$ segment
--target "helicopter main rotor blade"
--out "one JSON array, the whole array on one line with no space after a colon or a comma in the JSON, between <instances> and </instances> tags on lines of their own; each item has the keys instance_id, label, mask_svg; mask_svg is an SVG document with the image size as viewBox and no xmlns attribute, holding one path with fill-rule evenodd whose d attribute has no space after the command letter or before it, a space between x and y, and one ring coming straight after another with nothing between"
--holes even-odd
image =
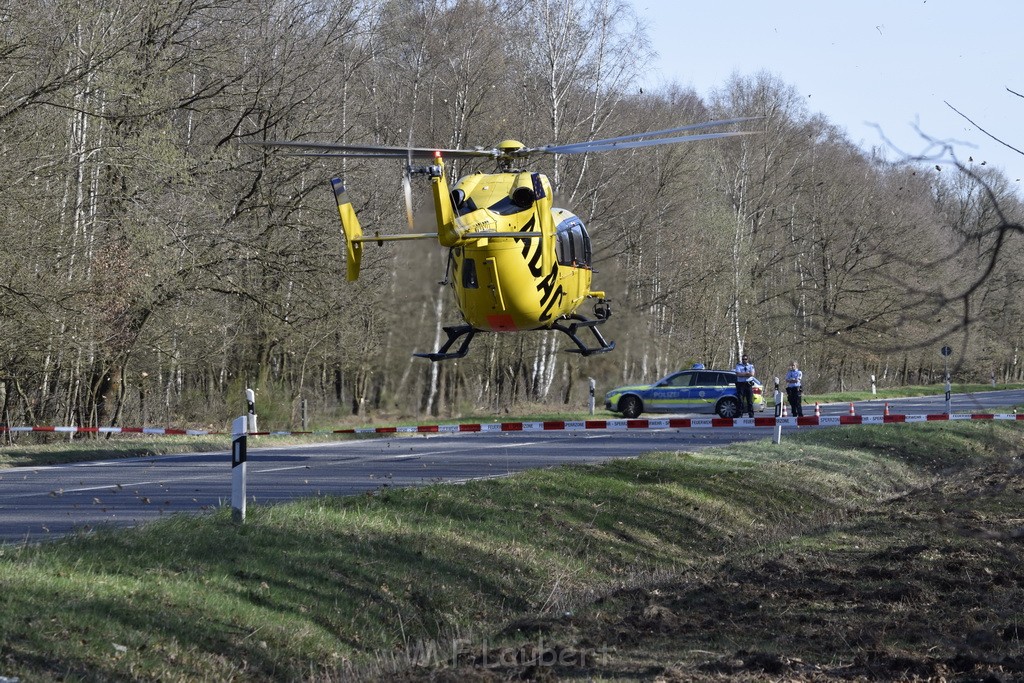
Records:
<instances>
[{"instance_id":1,"label":"helicopter main rotor blade","mask_svg":"<svg viewBox=\"0 0 1024 683\"><path fill-rule=\"evenodd\" d=\"M659 136L712 127L722 126L758 120L763 117L740 117L731 119L704 122L667 129L623 136L562 145L550 145L538 148L523 150L523 153L583 153L589 151L604 151L614 149L625 149L652 145L711 139L708 135L680 136L669 138L653 138ZM736 133L710 134L714 137L722 137ZM641 141L645 144L619 144L631 141Z\"/></svg>"},{"instance_id":2,"label":"helicopter main rotor blade","mask_svg":"<svg viewBox=\"0 0 1024 683\"><path fill-rule=\"evenodd\" d=\"M415 148L404 147L360 144L283 141L267 141L265 142L249 142L244 144L267 147L306 150L310 151L307 155L315 156L318 150L323 156L354 157L362 156L380 158L434 157L439 151L442 156L457 158L488 157L493 158L498 155L497 150L475 149Z\"/></svg>"},{"instance_id":3,"label":"helicopter main rotor blade","mask_svg":"<svg viewBox=\"0 0 1024 683\"><path fill-rule=\"evenodd\" d=\"M397 234L375 235L367 235L352 239L353 242L365 243L399 241L403 241L429 239L436 239L439 233L433 232L431 233L411 233Z\"/></svg>"},{"instance_id":4,"label":"helicopter main rotor blade","mask_svg":"<svg viewBox=\"0 0 1024 683\"><path fill-rule=\"evenodd\" d=\"M640 148L644 147L729 137L755 135L757 131L733 131L731 132L723 132L681 136L669 138L663 138L622 142L616 142L607 144L571 145L560 148L538 150L547 153L575 154L582 153Z\"/></svg>"},{"instance_id":5,"label":"helicopter main rotor blade","mask_svg":"<svg viewBox=\"0 0 1024 683\"><path fill-rule=\"evenodd\" d=\"M392 153L368 153L356 152L351 153L339 152L287 152L280 155L290 157L334 158L344 158L351 159L366 158L370 159L391 158L406 158L406 154L397 155Z\"/></svg>"},{"instance_id":6,"label":"helicopter main rotor blade","mask_svg":"<svg viewBox=\"0 0 1024 683\"><path fill-rule=\"evenodd\" d=\"M477 147L472 149L409 147L363 144L320 142L280 141L246 142L242 144L292 150L283 154L290 156L357 158L404 158L410 167L412 158L434 158L438 155L450 158L490 158L498 161L500 168L506 169L511 167L515 159L523 159L533 154L573 154L638 148L752 134L757 131L743 131L682 135L675 134L712 127L724 126L756 120L764 117L739 117L730 119L702 122L660 130L576 143L529 148L510 140L505 142L499 147L488 149Z\"/></svg>"}]
</instances>

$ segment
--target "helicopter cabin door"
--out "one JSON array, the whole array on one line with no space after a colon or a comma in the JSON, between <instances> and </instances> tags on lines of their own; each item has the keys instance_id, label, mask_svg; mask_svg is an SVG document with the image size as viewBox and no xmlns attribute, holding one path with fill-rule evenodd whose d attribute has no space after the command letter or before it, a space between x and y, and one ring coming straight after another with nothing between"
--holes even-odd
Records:
<instances>
[{"instance_id":1,"label":"helicopter cabin door","mask_svg":"<svg viewBox=\"0 0 1024 683\"><path fill-rule=\"evenodd\" d=\"M559 280L567 296L574 302L579 302L589 294L592 274L592 251L590 239L583 222L571 212L557 208L552 210L556 226L556 256L559 267Z\"/></svg>"}]
</instances>

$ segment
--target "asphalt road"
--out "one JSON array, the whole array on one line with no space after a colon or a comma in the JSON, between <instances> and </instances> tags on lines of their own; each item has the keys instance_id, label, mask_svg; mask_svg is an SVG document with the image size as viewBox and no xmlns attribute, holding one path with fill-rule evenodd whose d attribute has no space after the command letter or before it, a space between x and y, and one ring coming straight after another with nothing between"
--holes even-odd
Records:
<instances>
[{"instance_id":1,"label":"asphalt road","mask_svg":"<svg viewBox=\"0 0 1024 683\"><path fill-rule=\"evenodd\" d=\"M661 450L693 450L727 443L771 437L772 428L740 428L521 432L412 435L286 447L260 447L273 439L249 438L247 491L249 503L264 504L320 495L353 495L387 486L407 486L502 476L529 468L549 467L567 463L596 462ZM0 543L41 541L103 526L133 526L174 514L194 514L231 504L231 456L226 452L111 460L47 467L0 469ZM952 411L982 413L1024 401L1024 390L953 396ZM889 400L890 412L910 415L944 413L946 401L941 397ZM882 414L884 401L857 402L857 415ZM822 415L848 414L849 404L821 405ZM813 415L813 402L804 412Z\"/></svg>"}]
</instances>

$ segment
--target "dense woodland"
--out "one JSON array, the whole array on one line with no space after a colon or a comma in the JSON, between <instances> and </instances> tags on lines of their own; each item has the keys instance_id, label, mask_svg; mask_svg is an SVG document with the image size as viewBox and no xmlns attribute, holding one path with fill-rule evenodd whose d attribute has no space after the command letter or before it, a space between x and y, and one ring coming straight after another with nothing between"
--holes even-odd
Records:
<instances>
[{"instance_id":1,"label":"dense woodland","mask_svg":"<svg viewBox=\"0 0 1024 683\"><path fill-rule=\"evenodd\" d=\"M263 427L296 428L304 400L314 427L350 416L447 415L542 405L584 407L591 377L600 392L627 381L651 380L693 362L729 367L746 350L765 379L783 373L790 358L801 362L810 392L867 387L869 374L885 385L941 381L941 345L953 346L954 381L1020 380L1024 320L1020 185L981 163L937 164L858 148L777 73L738 75L706 97L678 86L643 92L636 81L651 55L630 5L614 0L115 0L104 2L41 0L0 7L0 423L101 425L176 424L221 426L244 409L244 387L256 388ZM556 189L556 204L574 210L588 226L595 246L595 286L612 298L613 316L603 328L617 350L586 358L564 352L567 341L555 332L479 335L467 359L433 364L410 353L437 349L442 325L460 322L450 294L441 284L446 257L439 246L421 242L368 247L359 281L348 283L329 178L343 177L365 227L388 232L405 229L400 164L389 160L302 158L244 142L308 140L447 147L489 145L511 137L533 146L601 138L733 116L759 116L752 136L623 152L537 159ZM452 177L482 166L449 162Z\"/></svg>"}]
</instances>

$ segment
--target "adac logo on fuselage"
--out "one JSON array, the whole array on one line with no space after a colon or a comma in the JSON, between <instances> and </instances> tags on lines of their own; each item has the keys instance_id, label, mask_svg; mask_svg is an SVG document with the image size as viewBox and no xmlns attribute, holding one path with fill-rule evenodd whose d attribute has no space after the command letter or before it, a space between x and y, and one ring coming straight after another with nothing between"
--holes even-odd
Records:
<instances>
[{"instance_id":1,"label":"adac logo on fuselage","mask_svg":"<svg viewBox=\"0 0 1024 683\"><path fill-rule=\"evenodd\" d=\"M521 252L532 276L537 280L536 288L540 295L539 303L541 310L539 321L546 322L551 319L551 310L556 304L560 306L566 295L562 285L558 284L559 264L554 259L551 271L547 276L543 276L542 258L543 250L543 244L541 239L527 238L515 238L523 244ZM520 230L520 232L533 232L537 217L533 215Z\"/></svg>"}]
</instances>

